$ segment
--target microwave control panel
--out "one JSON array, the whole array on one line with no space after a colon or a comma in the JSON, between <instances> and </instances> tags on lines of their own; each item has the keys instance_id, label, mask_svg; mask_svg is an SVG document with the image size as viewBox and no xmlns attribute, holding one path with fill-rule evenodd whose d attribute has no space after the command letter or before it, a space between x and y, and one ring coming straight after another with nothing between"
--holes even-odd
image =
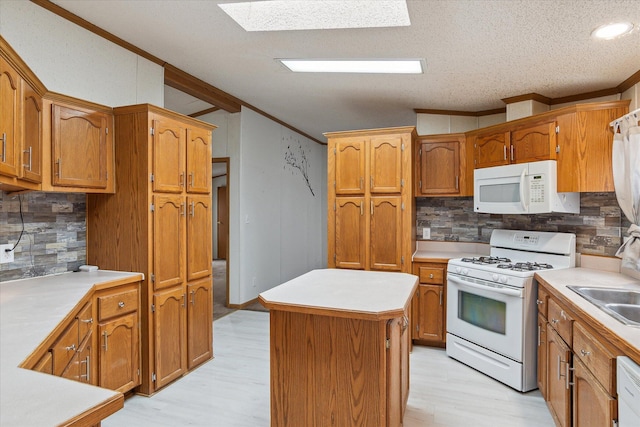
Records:
<instances>
[{"instance_id":1,"label":"microwave control panel","mask_svg":"<svg viewBox=\"0 0 640 427\"><path fill-rule=\"evenodd\" d=\"M544 183L544 179L542 175L532 175L530 181L530 203L544 203L545 199L544 187L545 187Z\"/></svg>"}]
</instances>

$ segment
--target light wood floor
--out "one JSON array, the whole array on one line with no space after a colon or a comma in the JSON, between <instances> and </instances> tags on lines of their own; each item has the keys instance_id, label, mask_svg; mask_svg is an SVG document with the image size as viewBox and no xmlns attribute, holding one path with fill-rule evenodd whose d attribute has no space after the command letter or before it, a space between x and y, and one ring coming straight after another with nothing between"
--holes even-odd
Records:
<instances>
[{"instance_id":1,"label":"light wood floor","mask_svg":"<svg viewBox=\"0 0 640 427\"><path fill-rule=\"evenodd\" d=\"M254 427L269 426L269 313L238 310L214 322L214 348L215 358L151 397L134 396L127 400L123 409L102 422L103 427L181 426ZM411 355L410 397L404 419L404 427L432 426L437 427L484 427L531 427L554 426L553 421L539 392L520 393L446 356L444 350L415 346Z\"/></svg>"}]
</instances>

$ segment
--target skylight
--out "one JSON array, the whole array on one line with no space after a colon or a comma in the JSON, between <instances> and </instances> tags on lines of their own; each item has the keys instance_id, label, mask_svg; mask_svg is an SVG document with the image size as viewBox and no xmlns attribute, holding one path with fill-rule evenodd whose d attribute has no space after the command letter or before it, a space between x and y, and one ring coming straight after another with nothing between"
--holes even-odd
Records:
<instances>
[{"instance_id":1,"label":"skylight","mask_svg":"<svg viewBox=\"0 0 640 427\"><path fill-rule=\"evenodd\" d=\"M279 61L293 72L335 73L382 73L405 74L419 74L423 73L422 60L416 59L369 59L365 60L359 59L338 60L324 59L280 59Z\"/></svg>"},{"instance_id":2,"label":"skylight","mask_svg":"<svg viewBox=\"0 0 640 427\"><path fill-rule=\"evenodd\" d=\"M222 3L218 5L226 13L247 31L271 31L364 28L409 26L410 22L406 0L273 0L269 1L254 1L235 3Z\"/></svg>"}]
</instances>

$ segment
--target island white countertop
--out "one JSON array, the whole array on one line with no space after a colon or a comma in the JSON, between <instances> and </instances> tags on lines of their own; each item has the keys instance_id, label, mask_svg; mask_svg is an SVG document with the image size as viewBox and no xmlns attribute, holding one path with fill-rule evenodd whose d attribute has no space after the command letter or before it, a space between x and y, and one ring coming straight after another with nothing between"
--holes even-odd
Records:
<instances>
[{"instance_id":1,"label":"island white countertop","mask_svg":"<svg viewBox=\"0 0 640 427\"><path fill-rule=\"evenodd\" d=\"M640 281L629 276L617 273L585 268L562 269L541 271L536 272L537 279L547 284L556 295L569 301L579 314L589 320L589 324L600 332L606 338L623 350L628 351L627 355L637 363L640 363L640 328L623 324L594 305L567 287L568 286L581 286L609 288L622 288L640 290Z\"/></svg>"},{"instance_id":2,"label":"island white countertop","mask_svg":"<svg viewBox=\"0 0 640 427\"><path fill-rule=\"evenodd\" d=\"M417 286L418 277L410 274L386 272L337 269L322 269L311 271L260 294L259 298L262 304L269 309L302 312L314 314L376 320L400 317L408 310L411 298Z\"/></svg>"},{"instance_id":3,"label":"island white countertop","mask_svg":"<svg viewBox=\"0 0 640 427\"><path fill-rule=\"evenodd\" d=\"M143 274L99 270L95 272L79 272L3 282L0 286L0 426L54 426L65 424L87 412L115 399L124 399L121 393L55 376L20 368L20 364L41 344L90 291L117 284L143 280Z\"/></svg>"}]
</instances>

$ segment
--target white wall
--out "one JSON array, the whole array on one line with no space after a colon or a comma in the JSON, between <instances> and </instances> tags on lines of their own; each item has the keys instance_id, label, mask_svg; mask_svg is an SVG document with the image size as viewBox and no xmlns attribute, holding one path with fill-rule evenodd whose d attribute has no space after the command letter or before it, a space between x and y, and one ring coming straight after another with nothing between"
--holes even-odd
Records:
<instances>
[{"instance_id":1,"label":"white wall","mask_svg":"<svg viewBox=\"0 0 640 427\"><path fill-rule=\"evenodd\" d=\"M116 106L146 103L162 106L164 102L164 71L162 67L112 43L28 1L0 0L0 33L46 86L48 90L109 106Z\"/></svg>"}]
</instances>

